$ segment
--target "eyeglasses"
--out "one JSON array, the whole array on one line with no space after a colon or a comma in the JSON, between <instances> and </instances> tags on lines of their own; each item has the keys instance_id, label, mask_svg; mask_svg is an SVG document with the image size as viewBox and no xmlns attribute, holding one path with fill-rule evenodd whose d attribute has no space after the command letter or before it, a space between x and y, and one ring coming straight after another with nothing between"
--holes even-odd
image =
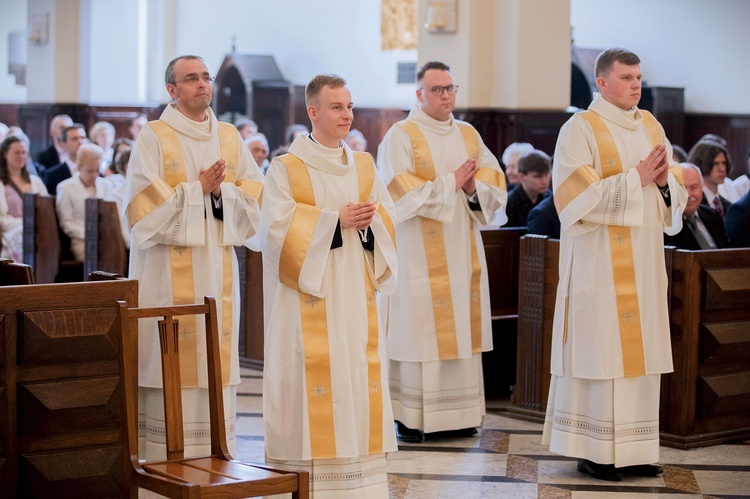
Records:
<instances>
[{"instance_id":1,"label":"eyeglasses","mask_svg":"<svg viewBox=\"0 0 750 499\"><path fill-rule=\"evenodd\" d=\"M172 84L183 83L189 84L193 84L197 83L201 79L206 83L214 82L215 78L211 76L207 73L202 74L204 75L189 74L182 79L171 82Z\"/></svg>"},{"instance_id":2,"label":"eyeglasses","mask_svg":"<svg viewBox=\"0 0 750 499\"><path fill-rule=\"evenodd\" d=\"M449 85L447 86L434 86L428 89L433 95L438 96L442 96L443 92L447 92L449 95L453 95L457 93L459 86L457 85ZM424 87L420 87L420 89L424 89Z\"/></svg>"}]
</instances>

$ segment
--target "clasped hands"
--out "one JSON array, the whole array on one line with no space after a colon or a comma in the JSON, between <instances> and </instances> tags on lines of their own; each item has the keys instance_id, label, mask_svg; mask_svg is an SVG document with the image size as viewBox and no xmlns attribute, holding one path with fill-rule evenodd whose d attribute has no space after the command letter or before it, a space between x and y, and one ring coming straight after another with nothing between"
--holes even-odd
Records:
<instances>
[{"instance_id":1,"label":"clasped hands","mask_svg":"<svg viewBox=\"0 0 750 499\"><path fill-rule=\"evenodd\" d=\"M456 170L454 172L456 187L456 191L463 189L467 195L471 196L476 192L475 181L475 176L477 169L476 159L468 159Z\"/></svg>"},{"instance_id":2,"label":"clasped hands","mask_svg":"<svg viewBox=\"0 0 750 499\"><path fill-rule=\"evenodd\" d=\"M226 165L224 160L220 159L207 169L201 169L199 173L199 180L201 184L203 193L204 195L211 193L218 198L221 194L221 190L220 186L225 178L225 172Z\"/></svg>"},{"instance_id":3,"label":"clasped hands","mask_svg":"<svg viewBox=\"0 0 750 499\"><path fill-rule=\"evenodd\" d=\"M669 162L667 158L666 146L662 144L656 145L646 158L640 162L636 168L640 176L642 186L645 186L653 181L660 187L667 185L668 177Z\"/></svg>"},{"instance_id":4,"label":"clasped hands","mask_svg":"<svg viewBox=\"0 0 750 499\"><path fill-rule=\"evenodd\" d=\"M360 230L364 230L368 228L372 222L376 209L376 205L370 202L356 203L349 202L346 206L342 207L339 211L339 218L342 229L356 228Z\"/></svg>"}]
</instances>

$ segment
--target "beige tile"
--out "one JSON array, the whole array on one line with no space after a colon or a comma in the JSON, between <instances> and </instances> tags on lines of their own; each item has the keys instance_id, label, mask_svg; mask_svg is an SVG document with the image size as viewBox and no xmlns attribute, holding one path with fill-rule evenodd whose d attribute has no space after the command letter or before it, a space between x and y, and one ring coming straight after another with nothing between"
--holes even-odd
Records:
<instances>
[{"instance_id":1,"label":"beige tile","mask_svg":"<svg viewBox=\"0 0 750 499\"><path fill-rule=\"evenodd\" d=\"M389 454L387 458L387 469L389 473L418 474L434 474L480 476L504 476L506 471L506 455L489 453L472 453L420 452L399 451Z\"/></svg>"},{"instance_id":2,"label":"beige tile","mask_svg":"<svg viewBox=\"0 0 750 499\"><path fill-rule=\"evenodd\" d=\"M745 495L750 494L750 472L716 471L695 470L693 473L703 494L713 494L720 495L741 494Z\"/></svg>"}]
</instances>

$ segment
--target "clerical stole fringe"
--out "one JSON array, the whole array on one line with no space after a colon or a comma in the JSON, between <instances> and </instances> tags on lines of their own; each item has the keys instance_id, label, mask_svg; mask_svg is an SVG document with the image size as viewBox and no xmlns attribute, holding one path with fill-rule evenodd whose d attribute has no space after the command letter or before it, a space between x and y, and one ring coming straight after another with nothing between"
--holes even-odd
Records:
<instances>
[{"instance_id":1,"label":"clerical stole fringe","mask_svg":"<svg viewBox=\"0 0 750 499\"><path fill-rule=\"evenodd\" d=\"M438 356L440 360L459 359L455 320L442 222L424 217L420 217L432 299ZM429 146L423 134L417 125L407 120L401 125L410 138L413 154L414 174L407 172L399 173L387 187L395 202L410 190L423 186L426 182L435 180L436 174L433 160ZM470 285L470 320L472 353L480 353L482 348L481 300L480 283L482 268L479 260L473 220L471 224L470 245L472 271ZM478 161L480 149L477 132L470 126L458 123L469 157ZM501 173L489 168L479 168L476 174L478 180L505 188L505 180Z\"/></svg>"},{"instance_id":2,"label":"clerical stole fringe","mask_svg":"<svg viewBox=\"0 0 750 499\"><path fill-rule=\"evenodd\" d=\"M297 203L287 236L282 247L279 268L279 278L282 283L298 292L299 296L302 335L305 354L305 372L311 454L313 459L336 458L336 451L330 358L325 299L306 294L299 289L299 275L321 211L315 204L314 192L307 167L301 159L290 153L279 158L286 166L293 199ZM368 273L366 262L364 275L368 320L368 336L366 355L368 364L369 418L369 454L382 453L383 409L382 405L381 366L378 350L378 318L374 286ZM355 153L359 190L359 202L367 202L374 182L375 168L371 155L364 153ZM385 210L379 205L378 210L394 242L393 224Z\"/></svg>"},{"instance_id":3,"label":"clerical stole fringe","mask_svg":"<svg viewBox=\"0 0 750 499\"><path fill-rule=\"evenodd\" d=\"M232 256L233 246L223 247L222 280L221 343L222 385L230 384L232 336ZM166 183L173 189L179 184L187 181L185 166L176 131L164 122L157 120L149 123L160 143ZM180 246L170 246L170 255L173 295L174 304L192 304L197 302L194 293L192 248ZM181 319L180 330L180 374L183 387L198 387L196 320L195 316L187 316ZM239 159L239 138L234 126L218 122L218 132L220 144L220 153L226 164L224 181L234 183Z\"/></svg>"},{"instance_id":4,"label":"clerical stole fringe","mask_svg":"<svg viewBox=\"0 0 750 499\"><path fill-rule=\"evenodd\" d=\"M631 228L624 226L609 225L609 234L616 302L623 360L624 377L644 376L646 372L638 294L636 285L631 234ZM600 164L610 166L602 174L604 178L623 173L621 159L612 135L600 116L592 111L585 111L581 114L592 127L599 152ZM643 123L653 147L661 142L661 135L653 117L644 113Z\"/></svg>"}]
</instances>

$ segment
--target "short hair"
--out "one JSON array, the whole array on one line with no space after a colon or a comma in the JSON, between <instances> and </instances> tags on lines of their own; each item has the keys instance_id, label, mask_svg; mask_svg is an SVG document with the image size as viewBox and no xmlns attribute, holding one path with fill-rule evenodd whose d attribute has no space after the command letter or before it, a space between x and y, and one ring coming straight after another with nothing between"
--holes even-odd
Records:
<instances>
[{"instance_id":1,"label":"short hair","mask_svg":"<svg viewBox=\"0 0 750 499\"><path fill-rule=\"evenodd\" d=\"M629 66L640 64L640 58L634 53L626 49L618 48L611 48L600 53L597 57L595 65L595 78L604 77L608 75L614 64L616 62Z\"/></svg>"},{"instance_id":2,"label":"short hair","mask_svg":"<svg viewBox=\"0 0 750 499\"><path fill-rule=\"evenodd\" d=\"M450 68L447 64L437 61L428 61L420 67L417 73L417 82L419 82L423 79L426 72L432 69L446 71L450 72Z\"/></svg>"},{"instance_id":3,"label":"short hair","mask_svg":"<svg viewBox=\"0 0 750 499\"><path fill-rule=\"evenodd\" d=\"M529 143L522 143L516 142L509 145L504 151L501 160L506 167L511 160L513 156L518 156L529 153L534 151L534 147Z\"/></svg>"},{"instance_id":4,"label":"short hair","mask_svg":"<svg viewBox=\"0 0 750 499\"><path fill-rule=\"evenodd\" d=\"M76 158L79 167L84 164L90 161L94 161L101 163L104 153L103 149L99 146L95 144L91 143L86 143L81 145L78 151Z\"/></svg>"},{"instance_id":5,"label":"short hair","mask_svg":"<svg viewBox=\"0 0 750 499\"><path fill-rule=\"evenodd\" d=\"M366 148L367 142L367 141L363 134L360 130L356 129L351 129L344 140L345 142L349 143L349 141L355 138L360 139L363 143Z\"/></svg>"},{"instance_id":6,"label":"short hair","mask_svg":"<svg viewBox=\"0 0 750 499\"><path fill-rule=\"evenodd\" d=\"M198 56L192 55L183 55L177 57L170 61L165 71L165 84L174 84L175 82L174 67L177 62L181 60L200 60L205 64L204 59Z\"/></svg>"},{"instance_id":7,"label":"short hair","mask_svg":"<svg viewBox=\"0 0 750 499\"><path fill-rule=\"evenodd\" d=\"M709 176L713 167L713 163L715 159L720 153L724 153L727 161L727 175L731 170L731 161L727 149L719 143L711 141L699 141L690 151L687 162L696 165L700 170L703 177Z\"/></svg>"},{"instance_id":8,"label":"short hair","mask_svg":"<svg viewBox=\"0 0 750 499\"><path fill-rule=\"evenodd\" d=\"M0 145L0 180L4 184L8 184L10 180L10 176L8 166L5 157L11 147L15 143L20 143L26 145L18 136L11 136L5 138ZM21 172L21 176L25 181L30 182L30 177L26 165L23 165Z\"/></svg>"},{"instance_id":9,"label":"short hair","mask_svg":"<svg viewBox=\"0 0 750 499\"><path fill-rule=\"evenodd\" d=\"M84 136L86 135L85 127L82 124L78 123L74 123L74 124L65 128L62 133L62 140L63 142L67 142L68 133L72 130L77 129L81 130Z\"/></svg>"},{"instance_id":10,"label":"short hair","mask_svg":"<svg viewBox=\"0 0 750 499\"><path fill-rule=\"evenodd\" d=\"M238 131L240 131L246 127L253 127L257 129L258 127L257 123L254 120L245 118L241 118L236 121L235 126L236 127Z\"/></svg>"},{"instance_id":11,"label":"short hair","mask_svg":"<svg viewBox=\"0 0 750 499\"><path fill-rule=\"evenodd\" d=\"M54 116L50 122L50 123L49 131L51 132L55 129L56 125L58 122L63 120L68 122L73 123L72 119L69 115L65 114L60 114L55 116Z\"/></svg>"},{"instance_id":12,"label":"short hair","mask_svg":"<svg viewBox=\"0 0 750 499\"><path fill-rule=\"evenodd\" d=\"M672 144L673 154L676 154L678 158L678 163L682 163L687 161L687 153L681 146L674 144Z\"/></svg>"},{"instance_id":13,"label":"short hair","mask_svg":"<svg viewBox=\"0 0 750 499\"><path fill-rule=\"evenodd\" d=\"M247 146L254 142L260 142L265 145L267 152L269 149L269 145L266 137L263 133L259 133L254 135L249 136L248 138L244 140L244 145Z\"/></svg>"},{"instance_id":14,"label":"short hair","mask_svg":"<svg viewBox=\"0 0 750 499\"><path fill-rule=\"evenodd\" d=\"M682 162L681 161L680 166L683 170L692 170L696 171L699 175L701 180L701 184L703 184L703 176L700 168L694 164L693 164L689 162Z\"/></svg>"},{"instance_id":15,"label":"short hair","mask_svg":"<svg viewBox=\"0 0 750 499\"><path fill-rule=\"evenodd\" d=\"M285 141L286 144L290 144L294 139L294 137L298 132L303 133L309 133L309 130L307 126L302 124L292 124L287 126L284 133Z\"/></svg>"},{"instance_id":16,"label":"short hair","mask_svg":"<svg viewBox=\"0 0 750 499\"><path fill-rule=\"evenodd\" d=\"M305 96L306 106L312 105L312 103L318 96L324 87L338 88L341 87L346 86L346 81L338 75L334 74L319 74L312 78L305 88Z\"/></svg>"},{"instance_id":17,"label":"short hair","mask_svg":"<svg viewBox=\"0 0 750 499\"><path fill-rule=\"evenodd\" d=\"M536 149L520 157L518 163L518 169L519 173L526 174L531 173L546 174L550 172L551 166L551 159L545 152Z\"/></svg>"},{"instance_id":18,"label":"short hair","mask_svg":"<svg viewBox=\"0 0 750 499\"><path fill-rule=\"evenodd\" d=\"M92 140L97 135L107 130L112 133L113 139L115 135L115 130L114 126L110 123L105 121L99 121L92 126L89 132L89 135Z\"/></svg>"}]
</instances>

